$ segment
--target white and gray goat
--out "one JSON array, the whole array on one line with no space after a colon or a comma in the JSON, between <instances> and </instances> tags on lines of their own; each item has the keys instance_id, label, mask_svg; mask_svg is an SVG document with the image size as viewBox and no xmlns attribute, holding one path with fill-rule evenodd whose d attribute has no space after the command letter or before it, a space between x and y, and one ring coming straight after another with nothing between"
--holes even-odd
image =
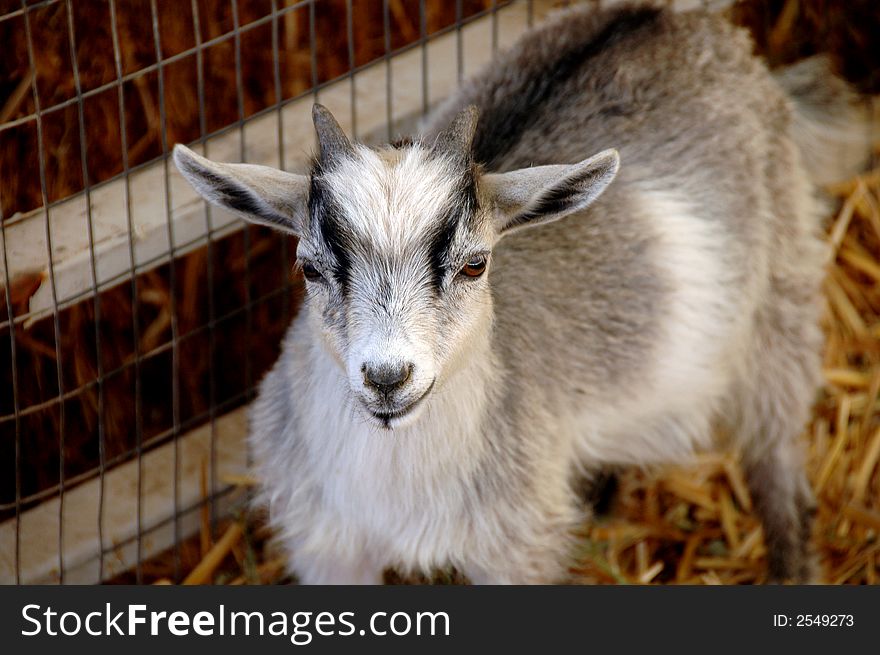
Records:
<instances>
[{"instance_id":1,"label":"white and gray goat","mask_svg":"<svg viewBox=\"0 0 880 655\"><path fill-rule=\"evenodd\" d=\"M686 462L696 451L736 448L765 531L770 581L811 578L810 530L814 503L798 442L820 382L820 294L824 257L816 184L853 173L865 149L854 96L817 58L773 76L754 55L747 34L714 16L630 5L612 10L570 9L532 32L438 108L419 138L376 149L350 142L326 108L313 107L319 150L308 176L258 166L212 162L179 145L174 151L178 168L205 198L244 217L294 234L308 296L251 411L251 440L274 526L283 540L291 569L303 583L379 583L387 566L413 572L453 565L476 583L546 583L566 580L577 529L589 515L579 482L608 467Z\"/></svg>"}]
</instances>

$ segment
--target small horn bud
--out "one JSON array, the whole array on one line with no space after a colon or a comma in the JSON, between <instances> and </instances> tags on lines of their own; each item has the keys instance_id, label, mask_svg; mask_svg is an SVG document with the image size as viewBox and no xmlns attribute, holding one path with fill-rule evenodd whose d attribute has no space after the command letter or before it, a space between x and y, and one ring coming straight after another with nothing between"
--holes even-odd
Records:
<instances>
[{"instance_id":1,"label":"small horn bud","mask_svg":"<svg viewBox=\"0 0 880 655\"><path fill-rule=\"evenodd\" d=\"M451 122L448 127L439 134L433 148L434 152L446 154L457 159L470 160L472 153L472 147L479 116L479 112L475 105L469 105L459 112Z\"/></svg>"},{"instance_id":2,"label":"small horn bud","mask_svg":"<svg viewBox=\"0 0 880 655\"><path fill-rule=\"evenodd\" d=\"M353 154L354 150L350 141L331 112L324 106L316 103L313 107L312 116L315 129L317 134L320 151L320 158L323 163L332 163Z\"/></svg>"}]
</instances>

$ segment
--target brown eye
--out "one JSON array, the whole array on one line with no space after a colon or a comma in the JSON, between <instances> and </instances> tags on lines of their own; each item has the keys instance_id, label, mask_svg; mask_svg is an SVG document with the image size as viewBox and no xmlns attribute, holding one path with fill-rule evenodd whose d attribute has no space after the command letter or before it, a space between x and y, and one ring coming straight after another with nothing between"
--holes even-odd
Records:
<instances>
[{"instance_id":1,"label":"brown eye","mask_svg":"<svg viewBox=\"0 0 880 655\"><path fill-rule=\"evenodd\" d=\"M306 261L302 263L302 271L304 276L307 280L314 281L320 280L322 277L321 273L318 270L311 262Z\"/></svg>"},{"instance_id":2,"label":"brown eye","mask_svg":"<svg viewBox=\"0 0 880 655\"><path fill-rule=\"evenodd\" d=\"M460 272L463 275L467 277L474 278L481 276L485 271L487 264L487 258L483 255L476 255L469 260L463 267Z\"/></svg>"}]
</instances>

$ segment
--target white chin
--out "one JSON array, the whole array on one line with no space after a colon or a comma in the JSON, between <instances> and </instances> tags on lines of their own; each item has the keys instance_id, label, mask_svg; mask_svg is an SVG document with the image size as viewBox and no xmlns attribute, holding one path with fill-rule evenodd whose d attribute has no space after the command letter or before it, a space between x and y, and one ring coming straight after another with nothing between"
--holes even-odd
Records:
<instances>
[{"instance_id":1,"label":"white chin","mask_svg":"<svg viewBox=\"0 0 880 655\"><path fill-rule=\"evenodd\" d=\"M434 387L434 380L431 383L419 398L405 408L388 413L376 412L372 411L367 403L362 400L361 409L367 418L369 422L383 429L392 429L403 428L413 424L418 419L422 412L425 404Z\"/></svg>"},{"instance_id":2,"label":"white chin","mask_svg":"<svg viewBox=\"0 0 880 655\"><path fill-rule=\"evenodd\" d=\"M416 422L422 411L422 406L416 406L410 410L388 415L377 414L364 408L364 413L372 424L380 428L389 430L403 428L411 425Z\"/></svg>"}]
</instances>

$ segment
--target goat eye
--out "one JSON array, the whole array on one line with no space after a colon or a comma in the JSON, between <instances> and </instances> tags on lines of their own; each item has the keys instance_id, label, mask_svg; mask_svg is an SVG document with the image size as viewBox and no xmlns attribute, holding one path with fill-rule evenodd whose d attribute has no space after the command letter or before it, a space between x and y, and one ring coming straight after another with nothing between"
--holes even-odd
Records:
<instances>
[{"instance_id":1,"label":"goat eye","mask_svg":"<svg viewBox=\"0 0 880 655\"><path fill-rule=\"evenodd\" d=\"M472 278L476 278L482 275L485 271L487 264L487 258L483 255L476 255L469 260L462 268L460 272L464 276Z\"/></svg>"},{"instance_id":2,"label":"goat eye","mask_svg":"<svg viewBox=\"0 0 880 655\"><path fill-rule=\"evenodd\" d=\"M315 266L310 262L307 261L302 263L302 270L304 277L308 280L312 281L316 281L322 278L321 274Z\"/></svg>"}]
</instances>

